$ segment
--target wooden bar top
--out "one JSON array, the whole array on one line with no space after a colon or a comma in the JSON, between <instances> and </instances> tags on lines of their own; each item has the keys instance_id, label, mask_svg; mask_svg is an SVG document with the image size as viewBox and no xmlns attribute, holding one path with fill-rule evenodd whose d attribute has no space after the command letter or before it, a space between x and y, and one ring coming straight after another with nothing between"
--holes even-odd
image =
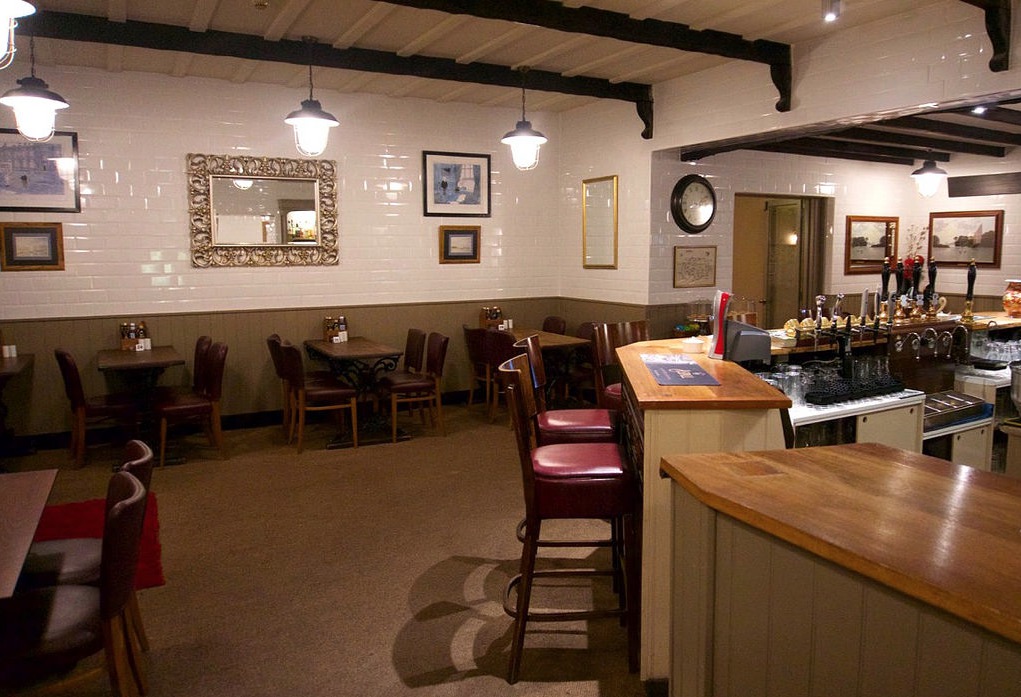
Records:
<instances>
[{"instance_id":1,"label":"wooden bar top","mask_svg":"<svg viewBox=\"0 0 1021 697\"><path fill-rule=\"evenodd\" d=\"M1021 481L916 453L872 443L771 451L712 453L663 457L661 470L706 506L805 550L1011 640L1021 643Z\"/></svg>"},{"instance_id":2,"label":"wooden bar top","mask_svg":"<svg viewBox=\"0 0 1021 697\"><path fill-rule=\"evenodd\" d=\"M792 407L791 399L734 362L710 359L703 353L683 354L696 362L721 384L717 386L660 386L641 359L642 354L682 354L679 338L635 343L618 348L617 354L628 382L631 386L641 409L775 409Z\"/></svg>"}]
</instances>

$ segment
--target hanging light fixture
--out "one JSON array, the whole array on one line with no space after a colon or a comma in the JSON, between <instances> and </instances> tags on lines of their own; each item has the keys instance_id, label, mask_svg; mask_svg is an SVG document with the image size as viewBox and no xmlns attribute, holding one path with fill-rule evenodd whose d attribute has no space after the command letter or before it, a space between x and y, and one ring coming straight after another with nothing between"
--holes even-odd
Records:
<instances>
[{"instance_id":1,"label":"hanging light fixture","mask_svg":"<svg viewBox=\"0 0 1021 697\"><path fill-rule=\"evenodd\" d=\"M514 130L504 135L501 142L511 147L512 158L517 169L524 171L534 169L538 163L540 146L549 141L542 133L533 129L530 122L526 120L525 111L525 96L524 75L528 69L522 68L522 118L518 121Z\"/></svg>"},{"instance_id":2,"label":"hanging light fixture","mask_svg":"<svg viewBox=\"0 0 1021 697\"><path fill-rule=\"evenodd\" d=\"M37 8L24 0L0 0L0 69L6 68L12 63L15 52L15 29L18 23L16 19L34 14Z\"/></svg>"},{"instance_id":3,"label":"hanging light fixture","mask_svg":"<svg viewBox=\"0 0 1021 697\"><path fill-rule=\"evenodd\" d=\"M56 110L68 108L69 104L58 94L49 90L48 84L35 76L34 35L30 40L31 76L17 80L19 87L9 90L0 97L0 104L13 108L18 131L25 137L33 141L44 142L50 139L54 133Z\"/></svg>"},{"instance_id":4,"label":"hanging light fixture","mask_svg":"<svg viewBox=\"0 0 1021 697\"><path fill-rule=\"evenodd\" d=\"M822 0L822 14L824 22L833 22L840 17L842 0Z\"/></svg>"},{"instance_id":5,"label":"hanging light fixture","mask_svg":"<svg viewBox=\"0 0 1021 697\"><path fill-rule=\"evenodd\" d=\"M943 181L947 178L948 173L937 166L934 160L925 160L922 167L912 172L911 176L914 178L917 187L920 194L925 197L932 197L938 190Z\"/></svg>"},{"instance_id":6,"label":"hanging light fixture","mask_svg":"<svg viewBox=\"0 0 1021 697\"><path fill-rule=\"evenodd\" d=\"M329 129L339 125L339 121L331 114L323 110L320 102L313 98L312 63L312 48L317 41L315 37L307 36L303 38L309 48L309 98L301 102L301 109L292 112L285 118L285 122L293 127L296 147L300 154L307 157L315 157L319 155L325 150L329 135Z\"/></svg>"}]
</instances>

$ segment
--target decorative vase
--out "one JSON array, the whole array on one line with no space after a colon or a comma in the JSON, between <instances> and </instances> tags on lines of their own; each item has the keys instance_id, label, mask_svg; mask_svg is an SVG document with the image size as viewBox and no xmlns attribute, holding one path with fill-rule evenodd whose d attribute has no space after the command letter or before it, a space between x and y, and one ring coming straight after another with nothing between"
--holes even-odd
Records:
<instances>
[{"instance_id":1,"label":"decorative vase","mask_svg":"<svg viewBox=\"0 0 1021 697\"><path fill-rule=\"evenodd\" d=\"M1021 318L1021 279L1014 279L1012 280L1007 280L1007 287L1003 295L1003 306L1008 315L1013 318Z\"/></svg>"}]
</instances>

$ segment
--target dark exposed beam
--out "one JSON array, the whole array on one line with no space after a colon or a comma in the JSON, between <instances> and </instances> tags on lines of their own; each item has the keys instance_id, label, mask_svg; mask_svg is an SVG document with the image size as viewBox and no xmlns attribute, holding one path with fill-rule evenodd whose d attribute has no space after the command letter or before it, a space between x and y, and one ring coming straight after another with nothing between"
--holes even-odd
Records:
<instances>
[{"instance_id":1,"label":"dark exposed beam","mask_svg":"<svg viewBox=\"0 0 1021 697\"><path fill-rule=\"evenodd\" d=\"M1001 72L1009 69L1009 52L1011 41L1011 0L962 0L967 4L983 9L986 29L993 47L993 55L990 59L989 66L993 72Z\"/></svg>"},{"instance_id":2,"label":"dark exposed beam","mask_svg":"<svg viewBox=\"0 0 1021 697\"><path fill-rule=\"evenodd\" d=\"M851 152L838 149L829 150L813 145L802 144L797 141L786 141L777 143L763 144L750 147L749 149L761 151L819 157L826 157L851 160L910 166L914 165L914 159L901 157Z\"/></svg>"},{"instance_id":3,"label":"dark exposed beam","mask_svg":"<svg viewBox=\"0 0 1021 697\"><path fill-rule=\"evenodd\" d=\"M966 126L913 116L907 116L881 122L883 126L896 129L901 128L912 131L922 131L939 135L982 141L990 143L999 143L1007 145L1021 145L1021 134L1014 134L988 129Z\"/></svg>"},{"instance_id":4,"label":"dark exposed beam","mask_svg":"<svg viewBox=\"0 0 1021 697\"><path fill-rule=\"evenodd\" d=\"M791 49L789 45L767 40L747 40L735 34L711 30L693 30L688 25L652 19L636 20L625 14L591 7L570 8L549 0L385 0L390 4L527 24L566 32L586 34L626 41L761 63L769 65L771 77L781 96L775 107L779 111L789 111L791 107L792 79Z\"/></svg>"},{"instance_id":5,"label":"dark exposed beam","mask_svg":"<svg viewBox=\"0 0 1021 697\"><path fill-rule=\"evenodd\" d=\"M947 154L927 151L842 140L834 140L824 137L807 137L775 142L768 145L786 148L795 148L802 152L809 153L816 152L825 153L825 156L860 156L866 158L876 157L878 161L934 159L941 162L949 162L951 157Z\"/></svg>"},{"instance_id":6,"label":"dark exposed beam","mask_svg":"<svg viewBox=\"0 0 1021 697\"><path fill-rule=\"evenodd\" d=\"M913 135L900 132L883 131L876 128L860 127L855 127L826 134L826 137L909 146L931 150L936 150L971 154L990 157L1004 158L1007 150L1003 147L979 144L968 142ZM881 122L875 125L881 126Z\"/></svg>"},{"instance_id":7,"label":"dark exposed beam","mask_svg":"<svg viewBox=\"0 0 1021 697\"><path fill-rule=\"evenodd\" d=\"M971 108L956 110L954 112L976 119L1008 124L1017 126L1021 126L1021 111L995 106L997 107L989 107L981 113L976 113Z\"/></svg>"},{"instance_id":8,"label":"dark exposed beam","mask_svg":"<svg viewBox=\"0 0 1021 697\"><path fill-rule=\"evenodd\" d=\"M343 69L520 88L522 83L521 73L507 66L479 63L462 65L451 59L418 56L401 57L391 53L361 48L336 49L324 44L315 44L310 48L304 41L268 41L254 35L217 31L194 32L185 27L134 21L115 23L99 17L69 13L42 11L21 20L24 32L43 38L126 46L265 61ZM542 70L529 70L527 77L527 88L536 90L633 102L644 125L643 138L652 138L652 93L651 86L637 83L612 83L607 80L582 76L568 77Z\"/></svg>"}]
</instances>

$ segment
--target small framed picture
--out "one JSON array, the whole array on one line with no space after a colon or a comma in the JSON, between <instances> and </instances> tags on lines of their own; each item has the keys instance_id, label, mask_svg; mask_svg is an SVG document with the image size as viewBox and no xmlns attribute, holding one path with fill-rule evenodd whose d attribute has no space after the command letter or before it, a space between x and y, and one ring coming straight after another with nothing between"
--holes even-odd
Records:
<instances>
[{"instance_id":1,"label":"small framed picture","mask_svg":"<svg viewBox=\"0 0 1021 697\"><path fill-rule=\"evenodd\" d=\"M490 217L490 155L478 154L423 151L423 188L425 216L454 217Z\"/></svg>"},{"instance_id":2,"label":"small framed picture","mask_svg":"<svg viewBox=\"0 0 1021 697\"><path fill-rule=\"evenodd\" d=\"M78 171L78 143L76 132L56 131L50 139L44 142L27 141L16 129L0 129L0 211L80 212L81 206Z\"/></svg>"},{"instance_id":3,"label":"small framed picture","mask_svg":"<svg viewBox=\"0 0 1021 697\"><path fill-rule=\"evenodd\" d=\"M1000 268L1002 243L1004 210L988 210L984 211L939 212L930 213L929 238L929 258L942 266L968 266L973 258L977 267Z\"/></svg>"},{"instance_id":4,"label":"small framed picture","mask_svg":"<svg viewBox=\"0 0 1021 697\"><path fill-rule=\"evenodd\" d=\"M439 234L439 260L441 264L456 263L480 263L480 226L441 226Z\"/></svg>"},{"instance_id":5,"label":"small framed picture","mask_svg":"<svg viewBox=\"0 0 1021 697\"><path fill-rule=\"evenodd\" d=\"M64 270L62 223L0 223L0 243L2 250L0 257L0 271Z\"/></svg>"},{"instance_id":6,"label":"small framed picture","mask_svg":"<svg viewBox=\"0 0 1021 697\"><path fill-rule=\"evenodd\" d=\"M717 246L674 246L674 274L673 287L678 288L713 287L716 283L716 266Z\"/></svg>"}]
</instances>

